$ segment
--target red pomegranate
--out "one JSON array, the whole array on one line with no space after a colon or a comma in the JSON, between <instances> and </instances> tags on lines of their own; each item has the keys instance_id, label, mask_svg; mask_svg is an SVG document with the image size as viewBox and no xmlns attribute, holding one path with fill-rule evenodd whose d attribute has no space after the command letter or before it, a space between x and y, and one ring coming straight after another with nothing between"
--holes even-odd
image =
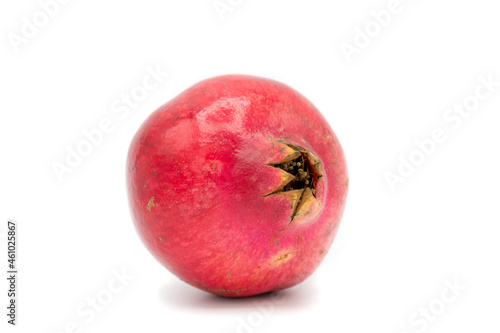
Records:
<instances>
[{"instance_id":1,"label":"red pomegranate","mask_svg":"<svg viewBox=\"0 0 500 333\"><path fill-rule=\"evenodd\" d=\"M138 130L130 146L127 163L127 183L130 208L137 232L147 248L160 263L185 282L210 293L230 297L242 297L284 289L298 284L312 274L329 250L339 225L345 204L348 182L345 158L340 144L329 125L317 109L304 97L286 85L268 79L239 75L228 75L208 79L191 87L153 113Z\"/></svg>"}]
</instances>

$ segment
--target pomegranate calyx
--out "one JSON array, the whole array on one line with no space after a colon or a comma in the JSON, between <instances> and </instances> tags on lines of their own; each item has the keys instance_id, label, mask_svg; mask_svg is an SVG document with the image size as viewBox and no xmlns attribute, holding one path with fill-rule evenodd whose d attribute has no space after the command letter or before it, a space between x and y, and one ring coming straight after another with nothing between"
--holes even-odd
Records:
<instances>
[{"instance_id":1,"label":"pomegranate calyx","mask_svg":"<svg viewBox=\"0 0 500 333\"><path fill-rule=\"evenodd\" d=\"M289 224L295 220L300 224L307 222L316 217L320 210L320 203L316 197L316 184L322 177L322 164L320 159L303 147L293 144L278 140L278 142L287 146L294 151L278 162L269 163L268 165L281 170L283 174L282 177L283 180L280 186L266 196L277 195L285 195L289 196L292 203L291 207L293 211L291 217Z\"/></svg>"}]
</instances>

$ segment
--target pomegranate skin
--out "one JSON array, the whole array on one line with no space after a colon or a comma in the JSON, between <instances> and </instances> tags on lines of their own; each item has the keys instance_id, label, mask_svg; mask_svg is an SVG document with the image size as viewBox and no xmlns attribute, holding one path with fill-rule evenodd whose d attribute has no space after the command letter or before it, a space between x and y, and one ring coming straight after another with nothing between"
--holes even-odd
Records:
<instances>
[{"instance_id":1,"label":"pomegranate skin","mask_svg":"<svg viewBox=\"0 0 500 333\"><path fill-rule=\"evenodd\" d=\"M130 209L137 232L146 247L160 263L182 280L209 293L229 297L244 297L292 287L304 280L313 273L329 250L339 226L345 205L348 183L346 163L341 145L327 122L316 108L304 97L286 85L267 79L241 75L226 75L205 80L191 87L153 113L142 125L132 140L127 159L127 186ZM276 163L291 159L292 155L304 160L310 172L308 190L283 187L293 178Z\"/></svg>"}]
</instances>

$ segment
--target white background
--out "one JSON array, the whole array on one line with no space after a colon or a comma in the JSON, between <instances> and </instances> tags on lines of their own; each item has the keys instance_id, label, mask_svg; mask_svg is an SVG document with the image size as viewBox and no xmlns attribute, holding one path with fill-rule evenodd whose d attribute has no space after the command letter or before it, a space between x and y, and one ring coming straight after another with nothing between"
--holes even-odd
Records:
<instances>
[{"instance_id":1,"label":"white background","mask_svg":"<svg viewBox=\"0 0 500 333\"><path fill-rule=\"evenodd\" d=\"M6 325L6 280L1 278L1 331L61 333L74 321L82 332L484 332L499 332L500 293L499 126L500 86L454 129L443 117L449 109L474 95L482 76L500 82L500 26L498 2L490 0L459 1L401 0L399 12L364 45L348 61L340 45L353 44L360 28L378 29L370 12L388 8L389 0L364 1L233 0L233 9L219 16L211 0L182 1L74 0L64 4L45 26L16 49L10 41L14 33L21 36L25 17L30 21L42 9L36 0L3 1L0 6L0 104L1 166L0 219L4 238L8 217L19 221L19 326ZM282 293L282 302L275 302L268 296L235 300L215 297L186 285L160 266L139 242L129 214L125 190L125 159L130 140L144 119L158 107L201 79L228 73L252 74L279 80L299 90L323 112L344 146L350 173L350 190L346 211L334 247L316 273L304 283ZM60 182L51 166L55 162L65 163L67 145L74 148L85 138L81 131L95 129L104 118L112 119L115 128ZM122 119L111 109L114 102L142 83L147 67L170 72L167 78ZM400 158L419 157L415 140L429 139L436 128L441 128L447 137L392 191L385 177L387 171L397 174ZM77 314L91 297L109 295L108 285L122 269L133 278L92 318ZM6 245L2 238L1 269L6 270ZM454 293L447 288L451 282L467 288ZM428 319L419 314L430 307Z\"/></svg>"}]
</instances>

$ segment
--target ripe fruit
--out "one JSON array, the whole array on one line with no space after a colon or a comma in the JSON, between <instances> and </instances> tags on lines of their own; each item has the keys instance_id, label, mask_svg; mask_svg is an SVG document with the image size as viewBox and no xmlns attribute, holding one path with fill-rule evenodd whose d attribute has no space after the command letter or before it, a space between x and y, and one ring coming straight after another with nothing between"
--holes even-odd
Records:
<instances>
[{"instance_id":1,"label":"ripe fruit","mask_svg":"<svg viewBox=\"0 0 500 333\"><path fill-rule=\"evenodd\" d=\"M237 75L230 75L212 78L196 84L154 112L141 127L131 143L127 164L127 183L130 207L137 231L144 244L159 262L184 281L207 292L228 297L243 297L291 287L306 279L317 267L329 249L338 228L344 208L348 182L346 165L342 149L334 133L317 109L299 93L281 83L261 78Z\"/></svg>"}]
</instances>

